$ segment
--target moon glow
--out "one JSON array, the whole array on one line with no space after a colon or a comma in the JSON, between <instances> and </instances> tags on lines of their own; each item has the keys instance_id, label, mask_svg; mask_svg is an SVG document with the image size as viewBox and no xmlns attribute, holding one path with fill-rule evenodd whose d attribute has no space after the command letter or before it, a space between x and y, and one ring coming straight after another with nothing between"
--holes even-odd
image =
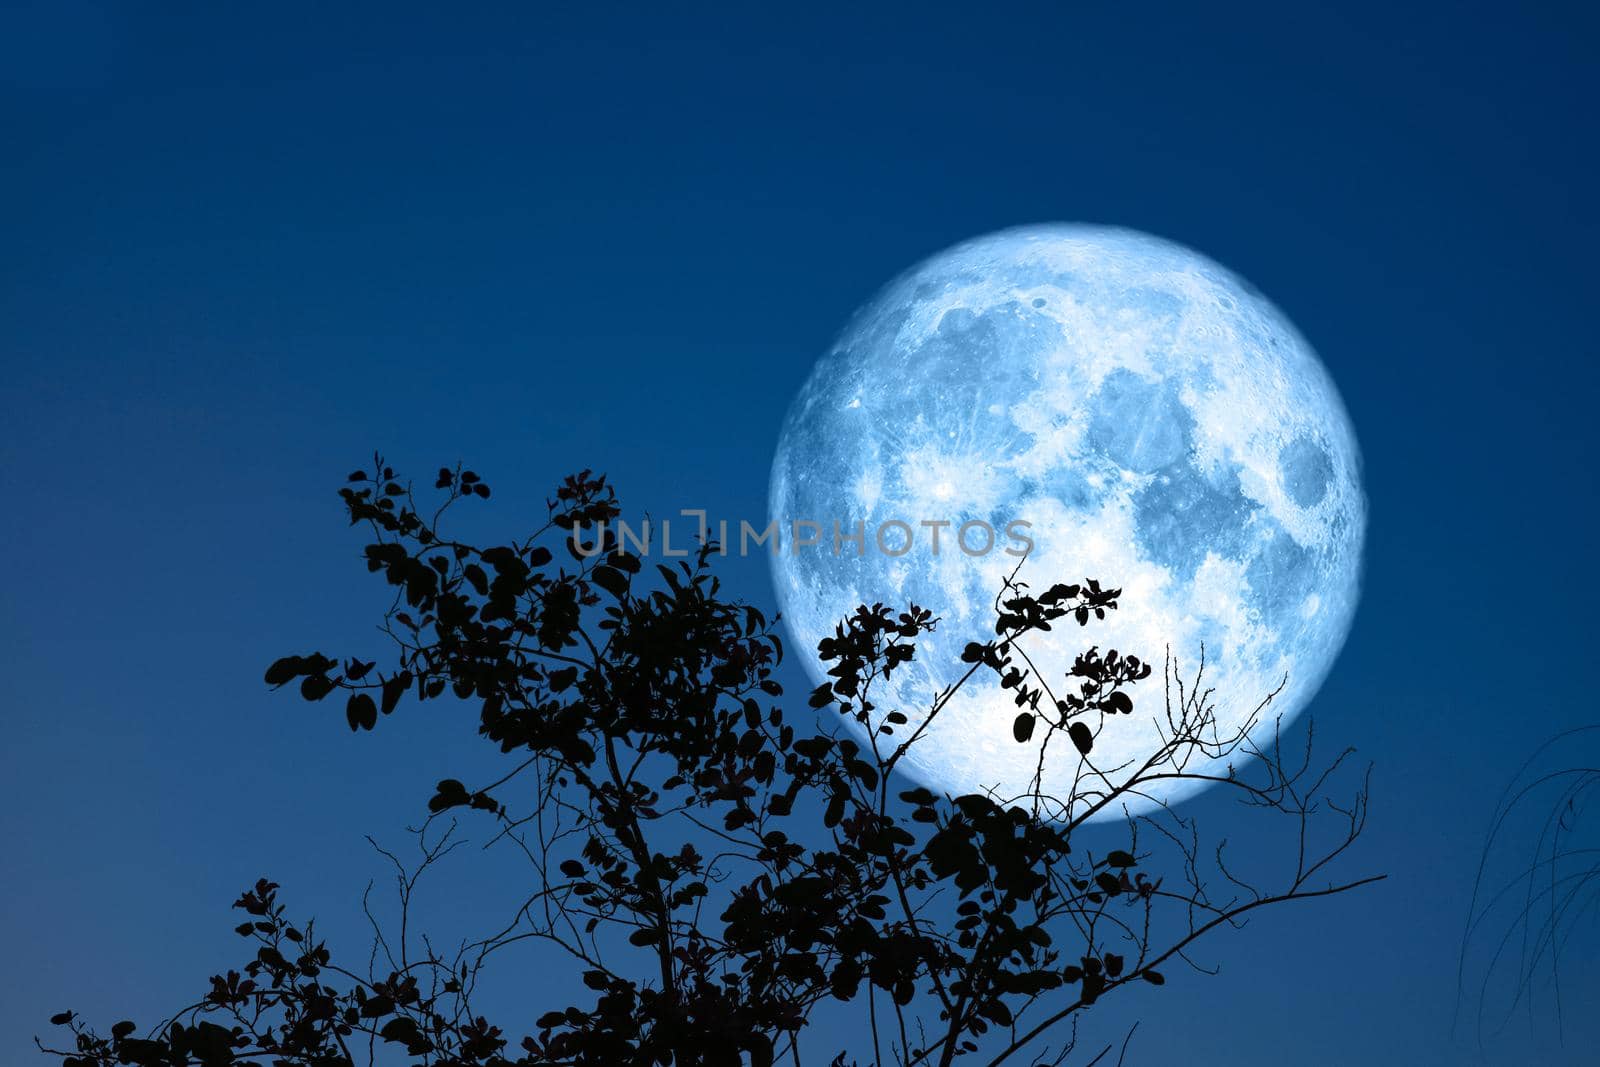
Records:
<instances>
[{"instance_id":1,"label":"moon glow","mask_svg":"<svg viewBox=\"0 0 1600 1067\"><path fill-rule=\"evenodd\" d=\"M1240 725L1286 677L1269 715L1289 720L1314 696L1344 641L1357 601L1366 512L1357 442L1337 390L1316 354L1282 313L1240 278L1188 248L1133 231L1077 225L1018 228L969 241L931 257L892 282L856 315L798 393L783 427L772 470L768 509L782 529L798 518L822 525L821 544L785 547L772 561L780 606L815 680L827 679L814 648L857 603L921 604L942 620L874 699L880 714L896 708L918 723L939 690L961 676L964 645L993 638L993 597L1019 560L999 549L975 556L952 547L953 534L964 522L1027 523L1034 546L1017 577L1035 589L1091 578L1122 589L1121 608L1087 627L1065 626L1030 638L1029 653L1046 681L1058 680L1089 645L1138 655L1158 671L1134 689L1135 713L1108 721L1095 746L1095 764L1112 767L1159 744L1154 717L1166 715L1159 669L1168 648L1186 673L1204 658L1221 731ZM981 672L948 704L902 764L922 783L954 793L1021 794L1035 771L1038 739L1019 745L1010 733L1016 705L989 672ZM896 556L875 550L871 532L886 522L950 521L938 555L920 528L912 551ZM1070 785L1080 758L1069 744L1049 748L1043 791ZM860 520L867 530L866 549L833 550L832 524L849 533ZM1174 802L1197 790L1196 782L1177 782L1156 796Z\"/></svg>"}]
</instances>

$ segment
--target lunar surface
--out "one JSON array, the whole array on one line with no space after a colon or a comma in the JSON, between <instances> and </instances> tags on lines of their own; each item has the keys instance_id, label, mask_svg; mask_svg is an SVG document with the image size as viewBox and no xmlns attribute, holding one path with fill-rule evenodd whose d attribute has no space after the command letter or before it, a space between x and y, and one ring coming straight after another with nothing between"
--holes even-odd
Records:
<instances>
[{"instance_id":1,"label":"lunar surface","mask_svg":"<svg viewBox=\"0 0 1600 1067\"><path fill-rule=\"evenodd\" d=\"M1267 693L1284 686L1262 718L1290 720L1313 697L1343 644L1357 601L1366 511L1357 443L1338 393L1318 357L1282 313L1240 278L1188 248L1133 231L1076 225L1019 228L972 240L930 258L895 280L857 315L817 365L789 410L772 468L769 515L787 532L797 519L820 524L820 543L803 547L788 536L772 567L782 610L815 680L826 680L815 646L857 603L920 604L942 620L876 700L879 715L896 708L918 723L941 689L961 676L964 645L994 637L994 596L1019 561L1005 528L1020 520L1033 544L1017 576L1036 591L1089 578L1123 590L1120 609L1085 627L1062 624L1030 639L1029 652L1046 680L1060 687L1077 654L1092 645L1140 656L1156 673L1131 689L1135 712L1107 720L1090 759L1103 770L1154 752L1166 714L1161 675L1168 649L1187 675L1204 654L1220 732L1245 724ZM1013 739L1013 696L984 670L945 707L901 765L919 782L955 794L986 791L1012 798L1029 790L1044 729L1027 744ZM1059 734L1047 750L1043 791L1063 795L1079 770L1079 753ZM997 531L990 551L969 553L953 542L958 527L973 521ZM895 521L912 527L909 552L881 551L874 532ZM1203 786L1183 781L1161 785L1131 809L1180 800ZM859 521L866 535L862 544L832 537L835 522L847 538ZM924 522L946 522L937 554ZM901 551L907 538L892 525L884 545ZM970 528L966 546L982 548L982 527Z\"/></svg>"}]
</instances>

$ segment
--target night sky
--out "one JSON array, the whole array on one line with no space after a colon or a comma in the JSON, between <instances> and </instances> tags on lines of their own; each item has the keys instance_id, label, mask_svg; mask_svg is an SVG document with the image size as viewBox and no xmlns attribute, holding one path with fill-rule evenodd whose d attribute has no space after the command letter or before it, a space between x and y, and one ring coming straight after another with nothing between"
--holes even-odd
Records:
<instances>
[{"instance_id":1,"label":"night sky","mask_svg":"<svg viewBox=\"0 0 1600 1067\"><path fill-rule=\"evenodd\" d=\"M55 1010L153 1022L241 956L229 903L264 873L347 954L365 959L361 889L389 876L361 835L400 845L438 779L490 766L470 713L432 704L352 736L338 707L266 691L261 671L285 652L384 653L372 626L387 603L333 492L376 449L419 479L463 459L495 487L466 532L511 536L536 518L561 475L585 467L607 472L631 511L761 517L780 419L806 374L854 309L897 272L953 242L1010 225L1057 220L1127 225L1190 245L1247 277L1288 314L1328 364L1360 436L1371 508L1363 600L1346 648L1310 712L1328 745L1354 744L1375 764L1372 826L1347 870L1390 874L1376 889L1277 911L1202 946L1218 978L1181 973L1090 1016L1107 1033L1143 1018L1130 1064L1478 1063L1468 1029L1452 1034L1457 952L1479 851L1498 792L1533 746L1564 727L1594 721L1596 451L1594 11L1574 5L1170 5L910 6L897 10L611 8L589 16L528 5L465 12L442 5L39 5L0 6L0 679L0 946L0 1060L22 1063ZM515 894L516 865L473 849L430 884L426 923L443 934L481 932ZM570 983L534 949L499 966L491 1007L516 1034ZM1600 1027L1569 1010L1564 1047L1517 1022L1483 1054L1489 1064L1584 1064ZM726 580L740 596L772 602L765 560L730 561ZM1568 1005L1600 997L1600 971L1576 956ZM1231 805L1201 799L1191 809L1226 827ZM805 676L790 667L792 703L803 711Z\"/></svg>"}]
</instances>

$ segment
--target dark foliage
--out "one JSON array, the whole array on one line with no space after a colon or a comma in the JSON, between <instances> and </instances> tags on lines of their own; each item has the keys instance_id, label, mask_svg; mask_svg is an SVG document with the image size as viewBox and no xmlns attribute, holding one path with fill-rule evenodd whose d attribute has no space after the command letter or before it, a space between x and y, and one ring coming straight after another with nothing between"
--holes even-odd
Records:
<instances>
[{"instance_id":1,"label":"dark foliage","mask_svg":"<svg viewBox=\"0 0 1600 1067\"><path fill-rule=\"evenodd\" d=\"M340 491L351 520L372 530L365 561L395 592L383 623L397 650L388 664L310 653L273 662L265 681L341 707L349 729L371 731L404 700L453 701L476 709L479 733L506 756L507 772L493 782L440 781L429 802L419 867L401 873L402 906L417 876L449 850L455 808L483 820L530 861L528 896L515 924L449 956L382 938L365 971L340 966L309 925L291 923L273 882L261 880L237 901L251 954L239 969L214 977L204 998L142 1035L127 1021L102 1034L63 1012L72 1047L54 1051L68 1067L255 1064L330 1065L399 1056L417 1064L772 1064L776 1059L944 1065L959 1057L1061 1063L1073 1053L1079 1014L1118 989L1165 985L1201 936L1273 903L1336 893L1374 879L1329 882L1323 872L1359 835L1366 815L1364 778L1342 807L1325 790L1344 757L1312 772L1309 746L1292 767L1277 742L1258 747L1244 730L1221 736L1200 668L1187 683L1167 661L1161 744L1135 765L1097 766L1096 739L1135 711L1133 690L1153 669L1135 655L1088 649L1065 679L1036 678L1026 648L1116 611L1120 592L1090 580L1033 593L1013 576L997 598L994 640L966 647L960 681L919 708L878 708L873 687L909 661L938 620L919 607L860 606L819 648L830 674L798 719L785 714L773 673L784 650L771 622L758 608L724 599L714 572L716 544L675 565L645 565L603 531L619 510L606 481L585 471L561 485L544 526L527 539L485 548L454 541L440 529L444 510L490 491L472 471L440 469L441 508L424 518L408 486L379 460ZM981 671L1015 694L1016 718L995 728L1040 749L1079 766L1071 796L1045 795L1042 772L1024 797L940 796L891 774L956 691ZM1235 790L1247 806L1290 820L1283 869L1259 880L1233 868L1220 845L1204 845L1194 822L1163 806L1124 820L1115 848L1084 844L1082 825L1180 777L1210 778ZM528 938L548 943L567 957L584 994L518 1024L515 1038L473 1011L472 996L486 956ZM872 1045L842 1051L806 1029L815 1009L832 1000L860 1005ZM864 724L865 744L837 728L846 715ZM1208 769L1235 752L1250 773Z\"/></svg>"}]
</instances>

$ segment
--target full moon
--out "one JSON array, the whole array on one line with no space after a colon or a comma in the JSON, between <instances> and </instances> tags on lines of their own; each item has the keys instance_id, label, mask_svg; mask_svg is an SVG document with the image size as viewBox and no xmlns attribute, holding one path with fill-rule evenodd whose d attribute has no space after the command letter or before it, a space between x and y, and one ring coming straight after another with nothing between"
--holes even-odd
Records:
<instances>
[{"instance_id":1,"label":"full moon","mask_svg":"<svg viewBox=\"0 0 1600 1067\"><path fill-rule=\"evenodd\" d=\"M1047 225L1009 230L962 243L911 268L860 310L812 372L788 412L772 467L769 512L788 538L772 561L780 607L817 683L828 677L814 649L857 604L921 605L941 620L874 698L878 716L896 709L918 723L941 690L962 675L965 644L994 638L994 596L1012 570L1035 591L1088 578L1123 590L1120 609L1085 627L1061 624L1030 639L1029 653L1045 681L1061 683L1078 653L1092 645L1144 658L1156 672L1132 689L1135 711L1107 722L1092 753L1096 767L1113 767L1156 750L1167 714L1160 670L1169 652L1186 675L1204 658L1220 731L1240 728L1274 690L1266 718L1288 722L1313 698L1343 644L1357 601L1366 514L1357 442L1337 390L1316 354L1282 313L1242 279L1191 249L1138 232L1085 225ZM987 792L1004 799L1026 793L1037 766L1039 737L1018 744L1010 728L1017 709L991 672L982 671L946 705L901 765L919 782L952 793ZM1058 741L1048 749L1042 790L1062 794L1080 768L1073 746ZM1177 780L1128 805L1135 812L1192 795L1201 784Z\"/></svg>"}]
</instances>

